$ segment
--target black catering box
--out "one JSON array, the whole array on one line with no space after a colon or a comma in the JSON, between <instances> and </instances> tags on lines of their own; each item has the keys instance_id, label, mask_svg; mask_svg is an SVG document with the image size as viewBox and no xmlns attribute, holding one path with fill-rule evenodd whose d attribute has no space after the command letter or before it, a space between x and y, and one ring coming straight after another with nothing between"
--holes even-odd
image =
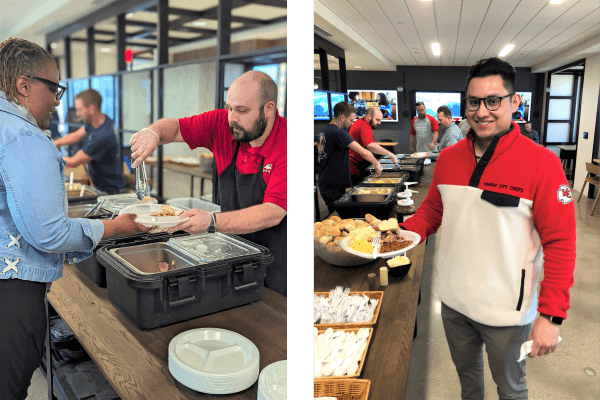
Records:
<instances>
[{"instance_id":1,"label":"black catering box","mask_svg":"<svg viewBox=\"0 0 600 400\"><path fill-rule=\"evenodd\" d=\"M185 231L179 231L171 234L165 232L155 233L141 233L129 236L114 237L100 241L94 250L94 254L90 257L82 261L76 263L75 266L80 270L98 286L102 288L106 288L106 268L100 264L97 259L97 250L104 246L137 242L154 238L163 238L167 237L167 240L172 237L188 235Z\"/></svg>"},{"instance_id":2,"label":"black catering box","mask_svg":"<svg viewBox=\"0 0 600 400\"><path fill-rule=\"evenodd\" d=\"M219 233L204 233L170 238L163 237L105 246L97 251L97 259L107 270L107 290L109 300L118 308L140 329L149 330L262 300L266 268L275 260L271 250L234 235ZM163 272L159 271L159 263L170 268Z\"/></svg>"},{"instance_id":3,"label":"black catering box","mask_svg":"<svg viewBox=\"0 0 600 400\"><path fill-rule=\"evenodd\" d=\"M389 216L395 204L396 195L401 186L387 186L380 187L369 187L364 189L379 189L387 187L391 188L390 193L378 199L374 196L366 201L361 201L357 199L361 196L356 196L357 189L362 187L358 185L347 192L334 202L335 208L341 219L356 218L364 218L366 214L371 214L379 219L387 219Z\"/></svg>"},{"instance_id":4,"label":"black catering box","mask_svg":"<svg viewBox=\"0 0 600 400\"><path fill-rule=\"evenodd\" d=\"M383 170L381 174L382 177L393 177L404 176L398 173L408 172L410 176L403 181L408 182L420 182L421 177L423 174L423 161L424 160L420 159L415 163L400 165L401 169L395 164L381 164ZM375 173L375 168L371 165L368 169L372 174Z\"/></svg>"}]
</instances>

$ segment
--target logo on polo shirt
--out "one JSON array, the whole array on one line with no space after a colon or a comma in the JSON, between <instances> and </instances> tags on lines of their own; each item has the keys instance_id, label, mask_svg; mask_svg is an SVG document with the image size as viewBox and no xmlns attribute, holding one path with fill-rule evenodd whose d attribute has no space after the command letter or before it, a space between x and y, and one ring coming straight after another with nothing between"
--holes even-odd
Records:
<instances>
[{"instance_id":1,"label":"logo on polo shirt","mask_svg":"<svg viewBox=\"0 0 600 400\"><path fill-rule=\"evenodd\" d=\"M558 201L565 205L569 203L573 200L570 189L567 185L561 185L557 191L557 195Z\"/></svg>"},{"instance_id":2,"label":"logo on polo shirt","mask_svg":"<svg viewBox=\"0 0 600 400\"><path fill-rule=\"evenodd\" d=\"M272 164L268 163L270 164L267 164L267 165L263 167L263 173L267 172L270 173L272 169Z\"/></svg>"}]
</instances>

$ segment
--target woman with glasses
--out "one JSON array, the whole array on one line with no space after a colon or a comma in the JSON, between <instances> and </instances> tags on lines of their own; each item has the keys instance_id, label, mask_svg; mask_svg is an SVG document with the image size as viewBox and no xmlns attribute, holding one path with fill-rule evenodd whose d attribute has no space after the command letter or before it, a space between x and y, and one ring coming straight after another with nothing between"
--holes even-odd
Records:
<instances>
[{"instance_id":1,"label":"woman with glasses","mask_svg":"<svg viewBox=\"0 0 600 400\"><path fill-rule=\"evenodd\" d=\"M131 234L149 229L134 222L135 215L125 214L112 221L67 218L67 199L64 186L64 165L61 155L50 139L49 124L65 88L59 84L59 73L53 58L48 52L38 45L22 39L12 38L0 43L0 355L0 375L2 379L0 386L0 399L25 399L32 375L40 363L45 336L47 315L44 304L44 297L52 282L61 276L65 255L72 264L94 255L93 250L101 239L113 236Z\"/></svg>"}]
</instances>

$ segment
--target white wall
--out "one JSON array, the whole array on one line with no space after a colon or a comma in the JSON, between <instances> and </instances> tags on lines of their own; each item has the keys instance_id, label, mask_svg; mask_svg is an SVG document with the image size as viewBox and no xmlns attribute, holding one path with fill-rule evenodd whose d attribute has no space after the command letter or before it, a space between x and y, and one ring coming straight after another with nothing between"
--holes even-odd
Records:
<instances>
[{"instance_id":1,"label":"white wall","mask_svg":"<svg viewBox=\"0 0 600 400\"><path fill-rule=\"evenodd\" d=\"M593 153L594 133L598 107L598 97L600 85L600 53L586 58L582 97L580 124L578 138L576 167L573 188L579 192L587 175L585 162L591 162ZM588 139L583 139L583 132L588 132Z\"/></svg>"}]
</instances>

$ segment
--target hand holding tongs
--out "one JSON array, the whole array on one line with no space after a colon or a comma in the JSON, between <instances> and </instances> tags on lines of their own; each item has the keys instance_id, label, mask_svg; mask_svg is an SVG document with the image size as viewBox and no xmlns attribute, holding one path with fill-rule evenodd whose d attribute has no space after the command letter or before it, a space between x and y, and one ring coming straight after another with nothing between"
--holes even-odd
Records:
<instances>
[{"instance_id":1,"label":"hand holding tongs","mask_svg":"<svg viewBox=\"0 0 600 400\"><path fill-rule=\"evenodd\" d=\"M136 168L136 195L139 200L141 200L146 196L150 197L150 189L146 173L144 161L142 161Z\"/></svg>"}]
</instances>

